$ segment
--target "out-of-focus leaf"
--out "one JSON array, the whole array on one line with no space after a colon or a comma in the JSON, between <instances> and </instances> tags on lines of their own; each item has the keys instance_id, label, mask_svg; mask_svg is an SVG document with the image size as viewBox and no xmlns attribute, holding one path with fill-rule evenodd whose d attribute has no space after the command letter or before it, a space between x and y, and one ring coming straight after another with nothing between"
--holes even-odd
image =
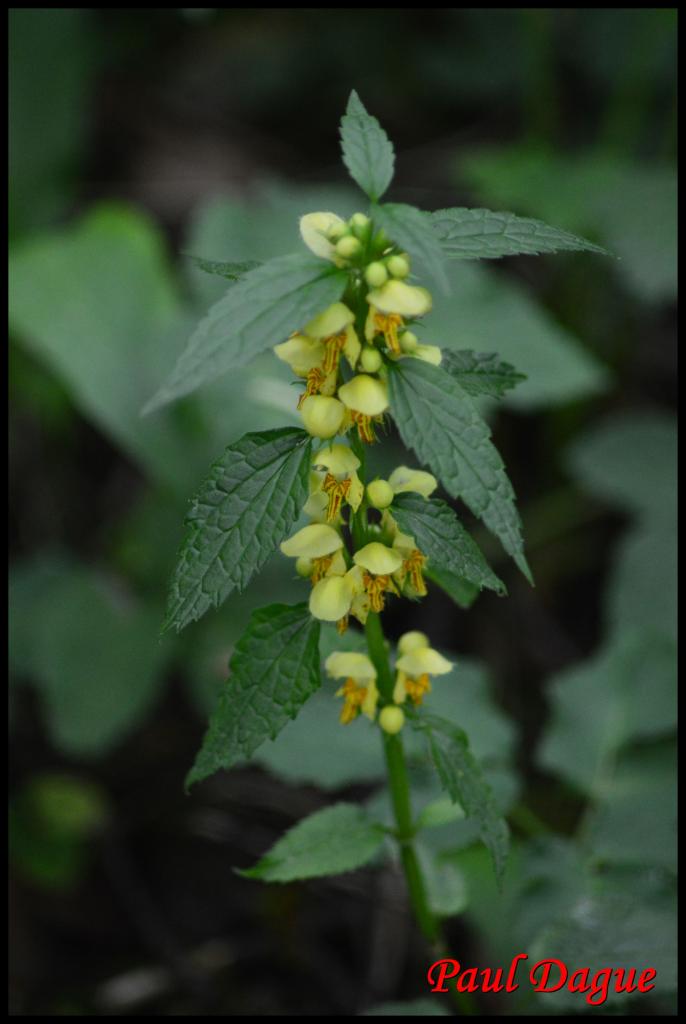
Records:
<instances>
[{"instance_id":1,"label":"out-of-focus leaf","mask_svg":"<svg viewBox=\"0 0 686 1024\"><path fill-rule=\"evenodd\" d=\"M255 866L239 873L245 877L271 882L284 882L340 874L357 869L370 861L378 851L384 840L384 831L368 818L361 807L347 803L338 803L314 813L289 830Z\"/></svg>"},{"instance_id":2,"label":"out-of-focus leaf","mask_svg":"<svg viewBox=\"0 0 686 1024\"><path fill-rule=\"evenodd\" d=\"M218 607L236 587L241 592L298 520L308 493L311 437L299 428L284 428L268 432L248 434L228 448L212 467L209 476L194 499L186 520L187 530L172 583L165 626L179 631L212 607Z\"/></svg>"},{"instance_id":3,"label":"out-of-focus leaf","mask_svg":"<svg viewBox=\"0 0 686 1024\"><path fill-rule=\"evenodd\" d=\"M574 971L589 967L591 978L600 968L636 969L637 977L647 966L656 970L655 993L670 993L676 989L676 949L675 893L672 881L656 870L617 869L593 876L576 903L557 921L543 928L529 949L532 961L555 957L564 963L571 977ZM558 991L539 995L538 999L549 1010L573 1012L588 1009L583 995L572 992L565 986ZM625 1003L630 996L625 993L616 993L610 984L603 1007L608 1009Z\"/></svg>"},{"instance_id":4,"label":"out-of-focus leaf","mask_svg":"<svg viewBox=\"0 0 686 1024\"><path fill-rule=\"evenodd\" d=\"M484 202L510 207L597 237L621 260L611 265L622 277L628 289L649 302L674 298L677 278L677 199L675 170L667 164L629 162L619 157L591 152L575 156L546 153L537 148L515 147L477 151L460 156L460 170Z\"/></svg>"},{"instance_id":5,"label":"out-of-focus leaf","mask_svg":"<svg viewBox=\"0 0 686 1024\"><path fill-rule=\"evenodd\" d=\"M439 1015L451 1015L450 1011L442 1005L439 1001L428 998L422 998L403 1002L391 1002L382 1004L365 1011L359 1015L370 1016L410 1016L419 1017Z\"/></svg>"},{"instance_id":6,"label":"out-of-focus leaf","mask_svg":"<svg viewBox=\"0 0 686 1024\"><path fill-rule=\"evenodd\" d=\"M248 272L257 268L261 264L256 261L222 261L206 259L201 257L188 255L189 257L199 269L207 273L217 275L230 281L238 281Z\"/></svg>"},{"instance_id":7,"label":"out-of-focus leaf","mask_svg":"<svg viewBox=\"0 0 686 1024\"><path fill-rule=\"evenodd\" d=\"M453 259L499 258L519 254L535 255L565 251L585 251L607 255L606 250L569 232L529 218L519 217L511 213L483 209L451 208L434 211L431 215L432 224L446 255Z\"/></svg>"},{"instance_id":8,"label":"out-of-focus leaf","mask_svg":"<svg viewBox=\"0 0 686 1024\"><path fill-rule=\"evenodd\" d=\"M454 862L432 851L418 842L416 848L420 865L425 881L430 909L437 917L449 917L462 913L468 902L466 882L463 874Z\"/></svg>"},{"instance_id":9,"label":"out-of-focus leaf","mask_svg":"<svg viewBox=\"0 0 686 1024\"><path fill-rule=\"evenodd\" d=\"M475 408L473 401L450 374L418 359L406 358L395 363L389 371L389 390L391 411L403 442L415 451L421 462L431 467L450 495L461 499L496 535L530 583L531 575L524 553L520 519L515 504L515 496L500 456L490 440L490 430Z\"/></svg>"},{"instance_id":10,"label":"out-of-focus leaf","mask_svg":"<svg viewBox=\"0 0 686 1024\"><path fill-rule=\"evenodd\" d=\"M551 719L539 753L539 763L564 777L582 790L598 797L611 782L617 752L629 742L667 734L676 726L676 655L673 641L661 634L647 630L621 636L593 659L564 671L551 684Z\"/></svg>"},{"instance_id":11,"label":"out-of-focus leaf","mask_svg":"<svg viewBox=\"0 0 686 1024\"><path fill-rule=\"evenodd\" d=\"M650 628L675 638L677 634L677 529L675 524L633 530L620 540L615 555L614 570L608 584L605 596L605 613L608 626L616 633L632 629Z\"/></svg>"},{"instance_id":12,"label":"out-of-focus leaf","mask_svg":"<svg viewBox=\"0 0 686 1024\"><path fill-rule=\"evenodd\" d=\"M10 583L11 634L15 639L12 658L14 669L37 687L44 705L47 730L57 747L72 756L89 757L102 755L126 737L146 716L160 692L163 664L171 652L159 645L155 634L160 608L140 604L127 595L116 591L106 580L82 566L66 560L43 565L40 561L15 567Z\"/></svg>"},{"instance_id":13,"label":"out-of-focus leaf","mask_svg":"<svg viewBox=\"0 0 686 1024\"><path fill-rule=\"evenodd\" d=\"M350 95L345 114L342 118L340 127L343 161L353 179L372 201L380 199L387 189L393 177L394 163L394 149L388 137L376 118L368 114L354 89Z\"/></svg>"},{"instance_id":14,"label":"out-of-focus leaf","mask_svg":"<svg viewBox=\"0 0 686 1024\"><path fill-rule=\"evenodd\" d=\"M299 711L320 684L319 643L319 622L311 616L306 604L292 605L270 605L253 613L248 628L236 645L230 664L231 673L217 706L210 719L209 727L193 766L187 777L187 787L222 769L228 769L242 757L250 757L267 738L274 738Z\"/></svg>"},{"instance_id":15,"label":"out-of-focus leaf","mask_svg":"<svg viewBox=\"0 0 686 1024\"><path fill-rule=\"evenodd\" d=\"M527 410L561 404L603 392L609 383L609 373L581 343L542 308L524 286L473 263L459 262L446 267L451 285L450 298L435 293L433 309L421 326L422 341L457 350L471 349L477 352L497 352L500 358L512 364L528 378L502 400L506 405Z\"/></svg>"}]
</instances>

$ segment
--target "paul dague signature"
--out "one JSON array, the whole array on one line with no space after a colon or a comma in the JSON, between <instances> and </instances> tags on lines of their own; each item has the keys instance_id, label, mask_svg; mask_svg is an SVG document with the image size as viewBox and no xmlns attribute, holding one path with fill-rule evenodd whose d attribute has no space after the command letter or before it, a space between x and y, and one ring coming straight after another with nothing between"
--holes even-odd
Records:
<instances>
[{"instance_id":1,"label":"paul dague signature","mask_svg":"<svg viewBox=\"0 0 686 1024\"><path fill-rule=\"evenodd\" d=\"M643 969L638 976L635 967L630 969L606 967L594 972L589 968L579 968L570 973L566 965L560 960L552 958L535 962L528 972L528 979L534 991L544 993L556 992L565 987L571 992L582 994L589 1005L596 1006L604 1004L610 991L617 993L646 993L655 987L656 970L651 968ZM432 992L448 992L447 981L454 981L454 987L461 992L515 992L520 986L515 980L520 962L528 960L528 955L519 953L513 958L506 975L503 967L498 969L469 967L462 969L459 961L452 959L442 959L435 962L428 968L427 977Z\"/></svg>"}]
</instances>

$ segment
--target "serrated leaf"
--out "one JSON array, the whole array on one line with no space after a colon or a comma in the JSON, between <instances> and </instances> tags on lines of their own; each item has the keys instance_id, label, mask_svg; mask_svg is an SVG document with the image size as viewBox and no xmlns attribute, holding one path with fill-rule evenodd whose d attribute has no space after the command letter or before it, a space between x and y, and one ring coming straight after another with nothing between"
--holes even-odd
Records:
<instances>
[{"instance_id":1,"label":"serrated leaf","mask_svg":"<svg viewBox=\"0 0 686 1024\"><path fill-rule=\"evenodd\" d=\"M448 281L443 267L444 257L442 248L426 212L407 204L389 203L372 207L372 216L375 226L384 230L388 237L439 281L444 291L448 292Z\"/></svg>"},{"instance_id":2,"label":"serrated leaf","mask_svg":"<svg viewBox=\"0 0 686 1024\"><path fill-rule=\"evenodd\" d=\"M261 266L260 262L252 260L244 261L221 261L201 258L190 254L186 254L198 268L207 273L217 275L232 281L238 281L247 273Z\"/></svg>"},{"instance_id":3,"label":"serrated leaf","mask_svg":"<svg viewBox=\"0 0 686 1024\"><path fill-rule=\"evenodd\" d=\"M402 531L413 536L419 549L429 559L428 568L437 567L439 580L442 574L465 580L481 589L485 587L501 595L506 593L505 586L490 568L479 547L459 521L452 509L441 499L426 498L412 493L401 493L395 497L391 510Z\"/></svg>"},{"instance_id":4,"label":"serrated leaf","mask_svg":"<svg viewBox=\"0 0 686 1024\"><path fill-rule=\"evenodd\" d=\"M442 349L441 367L455 378L463 389L473 397L486 396L500 398L508 391L527 379L526 375L519 372L510 364L501 360L497 354L477 352L465 350Z\"/></svg>"},{"instance_id":5,"label":"serrated leaf","mask_svg":"<svg viewBox=\"0 0 686 1024\"><path fill-rule=\"evenodd\" d=\"M429 217L445 254L452 259L500 258L520 254L534 255L567 251L587 251L604 255L610 255L605 249L567 231L550 226L540 221L505 212L457 207L435 211Z\"/></svg>"},{"instance_id":6,"label":"serrated leaf","mask_svg":"<svg viewBox=\"0 0 686 1024\"><path fill-rule=\"evenodd\" d=\"M171 587L164 630L175 628L177 632L212 608L217 607L236 589L243 590L296 523L308 495L311 437L300 428L282 428L276 430L248 434L229 447L213 465L209 476L194 499L185 523L188 527Z\"/></svg>"},{"instance_id":7,"label":"serrated leaf","mask_svg":"<svg viewBox=\"0 0 686 1024\"><path fill-rule=\"evenodd\" d=\"M429 581L433 582L443 590L460 608L467 610L473 605L480 592L480 588L453 574L439 567L434 566L434 568L427 567L424 574Z\"/></svg>"},{"instance_id":8,"label":"serrated leaf","mask_svg":"<svg viewBox=\"0 0 686 1024\"><path fill-rule=\"evenodd\" d=\"M480 837L491 854L498 884L501 884L509 846L509 833L506 821L501 814L490 787L483 774L479 764L470 751L466 734L450 721L429 713L422 713L415 717L414 724L426 734L431 756L441 782L453 801L460 804L468 817L476 822Z\"/></svg>"},{"instance_id":9,"label":"serrated leaf","mask_svg":"<svg viewBox=\"0 0 686 1024\"><path fill-rule=\"evenodd\" d=\"M232 368L242 366L265 349L280 342L341 296L347 283L347 273L307 254L298 253L273 259L249 272L216 303L197 327L168 380L146 405L143 412L148 413L191 392Z\"/></svg>"},{"instance_id":10,"label":"serrated leaf","mask_svg":"<svg viewBox=\"0 0 686 1024\"><path fill-rule=\"evenodd\" d=\"M186 781L187 787L222 769L227 769L243 758L249 758L266 739L274 739L287 723L294 718L321 682L319 654L319 622L310 615L307 603L292 606L275 604L255 611L245 632L237 643L230 664L230 675L210 722L200 750Z\"/></svg>"},{"instance_id":11,"label":"serrated leaf","mask_svg":"<svg viewBox=\"0 0 686 1024\"><path fill-rule=\"evenodd\" d=\"M376 854L384 839L384 831L376 824L369 820L361 807L347 803L339 803L314 813L289 830L253 868L239 872L242 876L272 882L288 882L296 880L341 874L363 866Z\"/></svg>"},{"instance_id":12,"label":"serrated leaf","mask_svg":"<svg viewBox=\"0 0 686 1024\"><path fill-rule=\"evenodd\" d=\"M343 161L353 179L372 201L380 199L387 189L393 177L394 163L394 150L391 142L376 118L368 114L354 89L348 101L346 114L342 116L340 129Z\"/></svg>"},{"instance_id":13,"label":"serrated leaf","mask_svg":"<svg viewBox=\"0 0 686 1024\"><path fill-rule=\"evenodd\" d=\"M415 451L420 460L432 469L452 496L461 499L496 535L528 580L533 581L524 555L520 520L515 505L515 496L500 456L490 439L490 430L479 414L472 400L452 376L440 368L415 358L403 358L389 367L388 379L391 410L403 442Z\"/></svg>"}]
</instances>

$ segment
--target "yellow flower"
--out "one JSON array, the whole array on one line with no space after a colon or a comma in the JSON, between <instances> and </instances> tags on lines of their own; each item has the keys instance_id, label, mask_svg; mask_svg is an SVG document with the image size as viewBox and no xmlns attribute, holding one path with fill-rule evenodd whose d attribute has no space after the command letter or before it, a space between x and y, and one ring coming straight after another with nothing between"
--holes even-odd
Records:
<instances>
[{"instance_id":1,"label":"yellow flower","mask_svg":"<svg viewBox=\"0 0 686 1024\"><path fill-rule=\"evenodd\" d=\"M372 426L372 420L378 419L389 406L387 386L385 382L377 378L364 374L359 374L338 389L338 397L349 410L352 421L357 426L360 439L368 443L373 442L375 438Z\"/></svg>"},{"instance_id":2,"label":"yellow flower","mask_svg":"<svg viewBox=\"0 0 686 1024\"><path fill-rule=\"evenodd\" d=\"M388 349L395 355L401 355L401 349L398 332L403 326L407 318L413 319L429 312L432 305L431 295L426 288L409 285L397 279L392 279L382 286L369 292L367 298L370 308L365 327L365 338L370 342L379 334L383 335Z\"/></svg>"},{"instance_id":3,"label":"yellow flower","mask_svg":"<svg viewBox=\"0 0 686 1024\"><path fill-rule=\"evenodd\" d=\"M379 542L371 542L355 553L352 560L362 571L362 585L369 601L369 606L372 611L379 612L383 610L385 601L384 594L388 592L397 594L397 590L390 576L402 566L402 557L398 552Z\"/></svg>"},{"instance_id":4,"label":"yellow flower","mask_svg":"<svg viewBox=\"0 0 686 1024\"><path fill-rule=\"evenodd\" d=\"M333 212L314 212L300 217L300 234L307 247L318 256L340 265L340 261L335 252L335 246L328 236L338 229L342 232L346 227L345 221Z\"/></svg>"},{"instance_id":5,"label":"yellow flower","mask_svg":"<svg viewBox=\"0 0 686 1024\"><path fill-rule=\"evenodd\" d=\"M361 346L353 325L354 321L354 314L343 302L336 302L308 323L303 332L308 337L320 342L324 347L323 372L327 374L338 368L341 351L344 355L353 370L360 354Z\"/></svg>"},{"instance_id":6,"label":"yellow flower","mask_svg":"<svg viewBox=\"0 0 686 1024\"><path fill-rule=\"evenodd\" d=\"M347 445L334 444L325 447L313 457L313 465L322 466L328 470L320 485L328 497L327 508L327 521L334 521L338 515L344 500L356 511L361 503L364 493L364 488L356 472L361 462Z\"/></svg>"},{"instance_id":7,"label":"yellow flower","mask_svg":"<svg viewBox=\"0 0 686 1024\"><path fill-rule=\"evenodd\" d=\"M344 575L328 576L318 581L313 588L310 595L309 606L311 614L320 620L346 624L340 626L340 631L344 632L354 595L355 588L353 580L346 574Z\"/></svg>"},{"instance_id":8,"label":"yellow flower","mask_svg":"<svg viewBox=\"0 0 686 1024\"><path fill-rule=\"evenodd\" d=\"M350 652L333 652L325 661L325 669L332 678L344 678L345 682L335 695L345 697L340 719L342 724L348 724L356 718L360 711L372 720L374 719L379 695L376 685L376 670L370 659L362 653Z\"/></svg>"},{"instance_id":9,"label":"yellow flower","mask_svg":"<svg viewBox=\"0 0 686 1024\"><path fill-rule=\"evenodd\" d=\"M275 346L273 350L279 359L288 364L294 373L301 377L306 377L310 370L322 367L325 352L323 343L318 339L308 337L303 334L296 333L286 341Z\"/></svg>"},{"instance_id":10,"label":"yellow flower","mask_svg":"<svg viewBox=\"0 0 686 1024\"><path fill-rule=\"evenodd\" d=\"M289 557L306 557L312 559L328 555L340 549L343 545L343 541L339 533L330 526L323 524L311 524L297 531L292 537L281 543L280 548L283 554Z\"/></svg>"},{"instance_id":11,"label":"yellow flower","mask_svg":"<svg viewBox=\"0 0 686 1024\"><path fill-rule=\"evenodd\" d=\"M430 677L449 673L454 666L438 652L428 646L428 640L424 634L414 631L401 636L398 646L401 656L396 663L397 674L393 697L396 704L402 704L408 696L414 705L420 705L425 694L431 691Z\"/></svg>"},{"instance_id":12,"label":"yellow flower","mask_svg":"<svg viewBox=\"0 0 686 1024\"><path fill-rule=\"evenodd\" d=\"M436 366L440 365L442 358L442 351L440 347L432 345L418 344L411 353L412 358L418 358L431 364Z\"/></svg>"},{"instance_id":13,"label":"yellow flower","mask_svg":"<svg viewBox=\"0 0 686 1024\"><path fill-rule=\"evenodd\" d=\"M300 409L304 427L311 435L324 439L328 439L336 435L341 429L345 415L345 406L337 398L319 395L310 395L305 398Z\"/></svg>"},{"instance_id":14,"label":"yellow flower","mask_svg":"<svg viewBox=\"0 0 686 1024\"><path fill-rule=\"evenodd\" d=\"M391 474L388 481L395 494L406 492L414 492L428 498L438 486L436 478L428 472L414 469L404 466L398 466Z\"/></svg>"}]
</instances>

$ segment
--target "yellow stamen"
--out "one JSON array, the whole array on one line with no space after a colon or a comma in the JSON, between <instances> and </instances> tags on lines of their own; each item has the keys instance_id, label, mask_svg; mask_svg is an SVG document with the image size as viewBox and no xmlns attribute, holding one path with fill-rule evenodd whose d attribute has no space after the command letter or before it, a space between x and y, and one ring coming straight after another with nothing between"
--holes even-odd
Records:
<instances>
[{"instance_id":1,"label":"yellow stamen","mask_svg":"<svg viewBox=\"0 0 686 1024\"><path fill-rule=\"evenodd\" d=\"M337 631L339 635L342 635L348 630L349 616L347 615L337 621L336 626Z\"/></svg>"},{"instance_id":2,"label":"yellow stamen","mask_svg":"<svg viewBox=\"0 0 686 1024\"><path fill-rule=\"evenodd\" d=\"M384 594L386 592L398 593L389 575L379 575L375 576L368 572L365 572L362 579L365 590L369 597L371 610L377 612L383 611L385 603Z\"/></svg>"},{"instance_id":3,"label":"yellow stamen","mask_svg":"<svg viewBox=\"0 0 686 1024\"><path fill-rule=\"evenodd\" d=\"M427 590L422 571L427 559L418 549L414 549L409 556L403 563L403 571L410 574L411 581L413 586L419 596L426 596Z\"/></svg>"},{"instance_id":4,"label":"yellow stamen","mask_svg":"<svg viewBox=\"0 0 686 1024\"><path fill-rule=\"evenodd\" d=\"M405 688L412 703L416 706L421 705L424 695L431 692L431 686L429 674L423 674L415 679L408 677L405 682Z\"/></svg>"},{"instance_id":5,"label":"yellow stamen","mask_svg":"<svg viewBox=\"0 0 686 1024\"><path fill-rule=\"evenodd\" d=\"M351 409L350 414L352 421L356 424L360 440L366 443L374 443L376 438L372 424L372 417Z\"/></svg>"},{"instance_id":6,"label":"yellow stamen","mask_svg":"<svg viewBox=\"0 0 686 1024\"><path fill-rule=\"evenodd\" d=\"M342 481L338 482L333 474L328 472L322 484L322 489L328 494L329 498L327 510L327 521L333 521L339 513L342 503L349 493L351 485L351 479L347 478Z\"/></svg>"},{"instance_id":7,"label":"yellow stamen","mask_svg":"<svg viewBox=\"0 0 686 1024\"><path fill-rule=\"evenodd\" d=\"M312 395L319 394L326 379L326 375L319 368L315 367L308 371L306 379L307 380L306 389L301 395L299 399L297 408L300 409L306 398Z\"/></svg>"},{"instance_id":8,"label":"yellow stamen","mask_svg":"<svg viewBox=\"0 0 686 1024\"><path fill-rule=\"evenodd\" d=\"M323 367L326 374L330 373L338 368L341 353L346 343L346 330L324 339L325 351Z\"/></svg>"},{"instance_id":9,"label":"yellow stamen","mask_svg":"<svg viewBox=\"0 0 686 1024\"><path fill-rule=\"evenodd\" d=\"M313 586L326 576L327 571L331 567L333 560L333 555L328 555L312 559L313 570L310 577L312 585Z\"/></svg>"},{"instance_id":10,"label":"yellow stamen","mask_svg":"<svg viewBox=\"0 0 686 1024\"><path fill-rule=\"evenodd\" d=\"M387 346L394 355L401 355L401 350L398 335L398 327L402 326L404 322L402 317L398 314L384 314L377 312L374 317L374 327L384 336Z\"/></svg>"},{"instance_id":11,"label":"yellow stamen","mask_svg":"<svg viewBox=\"0 0 686 1024\"><path fill-rule=\"evenodd\" d=\"M360 686L351 678L347 678L337 695L343 696L344 700L344 704L341 710L340 719L341 724L348 724L354 720L358 715L367 693L367 688Z\"/></svg>"}]
</instances>

